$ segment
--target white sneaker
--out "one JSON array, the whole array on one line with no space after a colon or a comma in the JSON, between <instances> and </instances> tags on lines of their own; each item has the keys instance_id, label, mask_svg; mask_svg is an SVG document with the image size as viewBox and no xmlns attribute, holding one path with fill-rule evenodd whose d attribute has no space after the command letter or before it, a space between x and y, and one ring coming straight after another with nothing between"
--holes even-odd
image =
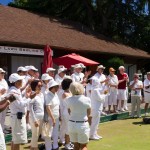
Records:
<instances>
[{"instance_id":1,"label":"white sneaker","mask_svg":"<svg viewBox=\"0 0 150 150\"><path fill-rule=\"evenodd\" d=\"M98 137L100 139L104 138L103 137L97 134L96 137Z\"/></svg>"},{"instance_id":2,"label":"white sneaker","mask_svg":"<svg viewBox=\"0 0 150 150\"><path fill-rule=\"evenodd\" d=\"M66 150L73 150L73 146L72 148L70 144L66 144L65 147Z\"/></svg>"},{"instance_id":3,"label":"white sneaker","mask_svg":"<svg viewBox=\"0 0 150 150\"><path fill-rule=\"evenodd\" d=\"M106 116L108 115L104 112L101 112L101 115Z\"/></svg>"},{"instance_id":4,"label":"white sneaker","mask_svg":"<svg viewBox=\"0 0 150 150\"><path fill-rule=\"evenodd\" d=\"M92 136L91 135L90 140L98 140L101 139L96 136Z\"/></svg>"},{"instance_id":5,"label":"white sneaker","mask_svg":"<svg viewBox=\"0 0 150 150\"><path fill-rule=\"evenodd\" d=\"M31 128L30 124L26 124L26 126L27 130L31 130Z\"/></svg>"},{"instance_id":6,"label":"white sneaker","mask_svg":"<svg viewBox=\"0 0 150 150\"><path fill-rule=\"evenodd\" d=\"M128 108L124 108L125 111L128 111Z\"/></svg>"},{"instance_id":7,"label":"white sneaker","mask_svg":"<svg viewBox=\"0 0 150 150\"><path fill-rule=\"evenodd\" d=\"M126 111L122 108L121 107L121 112L125 112Z\"/></svg>"}]
</instances>

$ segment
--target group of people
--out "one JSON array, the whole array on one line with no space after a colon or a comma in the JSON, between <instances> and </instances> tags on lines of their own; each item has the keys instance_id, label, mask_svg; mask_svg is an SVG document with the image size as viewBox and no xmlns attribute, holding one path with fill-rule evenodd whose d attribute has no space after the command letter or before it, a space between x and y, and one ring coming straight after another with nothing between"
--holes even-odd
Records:
<instances>
[{"instance_id":1,"label":"group of people","mask_svg":"<svg viewBox=\"0 0 150 150\"><path fill-rule=\"evenodd\" d=\"M20 144L27 144L27 129L31 129L32 133L31 144L31 150L38 150L38 144L39 134L45 141L45 150L55 150L59 149L58 138L65 147L65 149L86 150L89 139L94 140L102 139L102 137L97 133L101 115L106 115L112 112L117 113L120 111L124 112L124 111L128 110L127 104L128 94L128 86L129 78L123 65L118 68L119 72L116 76L114 68L109 68L109 75L107 76L102 73L106 68L102 65L98 66L95 74L91 77L91 71L86 71L83 73L85 67L82 63L73 65L74 71L71 75L66 75L67 68L60 65L55 76L56 69L52 68L47 68L46 73L42 74L41 78L39 78L39 71L33 66L19 67L16 72L11 74L9 77L9 87L4 77L6 72L0 67L0 141L0 149L5 150L6 148L4 137L3 135L6 113L9 106L10 112L10 118L12 134L12 139L11 150L20 150ZM150 92L150 72L148 72L144 84L140 81L137 73L134 74L133 82L132 80L129 84L129 88L131 89L131 100L132 106L131 113L131 117L135 117L135 107L137 104L137 117L141 117L140 110L140 105L142 98L141 91L144 87L145 111L147 116L147 111L150 100L149 96Z\"/></svg>"}]
</instances>

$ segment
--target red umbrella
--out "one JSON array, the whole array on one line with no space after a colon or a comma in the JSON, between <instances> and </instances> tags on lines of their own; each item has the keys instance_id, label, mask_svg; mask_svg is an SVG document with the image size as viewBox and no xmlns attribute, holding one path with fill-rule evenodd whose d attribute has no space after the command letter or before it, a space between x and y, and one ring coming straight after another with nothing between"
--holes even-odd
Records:
<instances>
[{"instance_id":1,"label":"red umbrella","mask_svg":"<svg viewBox=\"0 0 150 150\"><path fill-rule=\"evenodd\" d=\"M50 47L48 46L50 45L46 45L44 49L44 56L42 68L42 73L45 73L47 68L52 67L53 67L52 53L52 51Z\"/></svg>"},{"instance_id":2,"label":"red umbrella","mask_svg":"<svg viewBox=\"0 0 150 150\"><path fill-rule=\"evenodd\" d=\"M72 64L73 65L79 63L83 63L85 66L98 65L99 63L95 61L89 59L74 53L73 53L71 54L70 54L60 57L53 59L54 63L58 65L63 65L67 68L70 68Z\"/></svg>"}]
</instances>

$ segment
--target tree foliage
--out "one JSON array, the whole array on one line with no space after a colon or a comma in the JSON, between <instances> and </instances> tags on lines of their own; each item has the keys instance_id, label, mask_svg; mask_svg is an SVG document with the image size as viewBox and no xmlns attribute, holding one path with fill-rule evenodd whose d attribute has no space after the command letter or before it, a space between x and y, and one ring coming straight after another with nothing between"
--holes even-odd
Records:
<instances>
[{"instance_id":1,"label":"tree foliage","mask_svg":"<svg viewBox=\"0 0 150 150\"><path fill-rule=\"evenodd\" d=\"M35 11L46 14L51 16L55 16L75 21L80 22L87 26L93 30L117 41L135 47L148 51L149 51L150 45L150 0L15 0L8 5L12 6L22 8Z\"/></svg>"}]
</instances>

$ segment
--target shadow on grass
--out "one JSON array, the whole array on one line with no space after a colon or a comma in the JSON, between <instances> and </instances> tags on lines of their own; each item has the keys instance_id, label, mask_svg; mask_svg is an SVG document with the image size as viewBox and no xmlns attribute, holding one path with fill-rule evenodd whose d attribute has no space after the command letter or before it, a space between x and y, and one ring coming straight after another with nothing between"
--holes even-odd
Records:
<instances>
[{"instance_id":1,"label":"shadow on grass","mask_svg":"<svg viewBox=\"0 0 150 150\"><path fill-rule=\"evenodd\" d=\"M136 125L141 125L139 126L144 125L150 125L150 124L146 124L142 121L138 122L134 122L131 124Z\"/></svg>"}]
</instances>

